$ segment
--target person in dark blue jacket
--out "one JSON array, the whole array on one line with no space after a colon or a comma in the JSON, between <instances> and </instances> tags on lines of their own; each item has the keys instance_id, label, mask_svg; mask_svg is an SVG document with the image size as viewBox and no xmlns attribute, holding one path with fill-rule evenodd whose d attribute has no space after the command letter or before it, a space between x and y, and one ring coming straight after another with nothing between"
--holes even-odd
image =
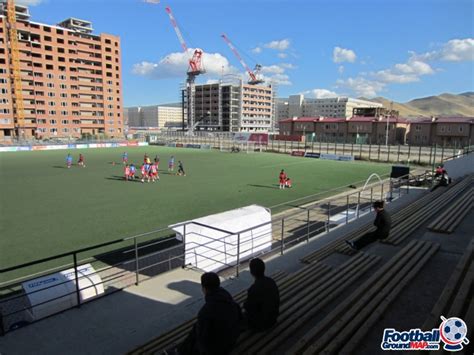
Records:
<instances>
[{"instance_id":1,"label":"person in dark blue jacket","mask_svg":"<svg viewBox=\"0 0 474 355\"><path fill-rule=\"evenodd\" d=\"M220 286L220 279L216 273L210 272L202 275L201 280L202 290L205 296L205 303L198 314L196 323L188 336L178 348L178 353L182 355L224 355L230 353L235 345L240 333L241 311L239 306L228 292Z\"/></svg>"}]
</instances>

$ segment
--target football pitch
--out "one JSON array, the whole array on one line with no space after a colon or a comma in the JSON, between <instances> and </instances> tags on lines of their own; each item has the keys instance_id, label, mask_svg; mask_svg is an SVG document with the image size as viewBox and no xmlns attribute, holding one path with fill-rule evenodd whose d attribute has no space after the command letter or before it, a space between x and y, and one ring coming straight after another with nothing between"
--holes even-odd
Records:
<instances>
[{"instance_id":1,"label":"football pitch","mask_svg":"<svg viewBox=\"0 0 474 355\"><path fill-rule=\"evenodd\" d=\"M66 150L5 153L0 154L0 175L1 189L0 212L0 269L84 247L146 232L175 223L251 204L257 204L270 207L310 195L320 193L366 179L372 173L385 174L389 172L389 165L363 162L344 162L294 157L288 155L265 153L237 154L202 150L151 146L147 147L71 150L75 162L71 169L66 168ZM126 148L130 163L140 166L146 152L152 160L157 154L160 158L160 180L154 183L124 182L121 155ZM187 176L177 176L167 171L167 163L170 155L183 162ZM293 189L278 189L278 174L283 168L293 182ZM76 165L79 152L85 155L86 168L82 168Z\"/></svg>"}]
</instances>

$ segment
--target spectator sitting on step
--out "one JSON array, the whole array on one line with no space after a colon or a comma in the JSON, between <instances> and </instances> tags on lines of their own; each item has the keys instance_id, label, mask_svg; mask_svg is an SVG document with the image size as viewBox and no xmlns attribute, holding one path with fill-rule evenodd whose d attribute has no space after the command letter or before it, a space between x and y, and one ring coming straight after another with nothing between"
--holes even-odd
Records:
<instances>
[{"instance_id":1,"label":"spectator sitting on step","mask_svg":"<svg viewBox=\"0 0 474 355\"><path fill-rule=\"evenodd\" d=\"M229 353L235 345L239 335L240 329L241 313L240 306L235 302L230 294L220 286L220 279L216 273L210 272L202 275L201 280L202 291L205 297L205 303L198 314L196 322L187 338L178 347L178 353L184 355L204 354L208 355L224 355Z\"/></svg>"},{"instance_id":2,"label":"spectator sitting on step","mask_svg":"<svg viewBox=\"0 0 474 355\"><path fill-rule=\"evenodd\" d=\"M374 222L374 226L376 226L376 230L365 234L359 239L354 241L346 240L345 242L353 249L358 250L371 243L379 239L384 239L388 237L390 232L391 224L391 218L388 212L384 208L384 201L376 201L373 203L373 207L376 213L376 217Z\"/></svg>"},{"instance_id":3,"label":"spectator sitting on step","mask_svg":"<svg viewBox=\"0 0 474 355\"><path fill-rule=\"evenodd\" d=\"M280 297L278 287L272 278L265 276L265 264L260 258L255 258L250 261L250 272L254 279L255 280L253 284L248 290L247 299L244 303L244 324L252 331L258 332L267 330L276 324L279 313Z\"/></svg>"}]
</instances>

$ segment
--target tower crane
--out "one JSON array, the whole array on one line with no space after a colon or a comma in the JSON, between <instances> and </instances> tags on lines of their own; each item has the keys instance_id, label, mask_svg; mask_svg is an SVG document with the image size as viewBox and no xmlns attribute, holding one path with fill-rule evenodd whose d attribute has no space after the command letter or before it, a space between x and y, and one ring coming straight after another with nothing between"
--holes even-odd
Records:
<instances>
[{"instance_id":1,"label":"tower crane","mask_svg":"<svg viewBox=\"0 0 474 355\"><path fill-rule=\"evenodd\" d=\"M19 60L20 54L18 43L18 36L16 22L16 9L14 0L7 0L7 24L9 33L9 37L11 53L12 70L13 84L15 96L16 122L15 126L18 138L24 135L24 121L25 117L23 97L21 76L20 59Z\"/></svg>"},{"instance_id":2,"label":"tower crane","mask_svg":"<svg viewBox=\"0 0 474 355\"><path fill-rule=\"evenodd\" d=\"M187 109L188 131L191 134L198 122L195 123L194 105L195 85L195 78L199 75L206 73L202 62L203 51L200 49L195 49L193 54L189 61L189 66L187 72L186 88L187 98ZM188 48L170 7L168 5L165 9L168 14L173 27L175 31L184 53L187 54L188 52Z\"/></svg>"},{"instance_id":3,"label":"tower crane","mask_svg":"<svg viewBox=\"0 0 474 355\"><path fill-rule=\"evenodd\" d=\"M251 70L240 55L239 53L225 33L224 32L221 36L228 45L232 51L239 61L242 66L247 72L250 78L247 83L251 85L256 85L264 82L264 80L258 78L257 75L261 68L261 65L257 64L255 67L254 71Z\"/></svg>"}]
</instances>

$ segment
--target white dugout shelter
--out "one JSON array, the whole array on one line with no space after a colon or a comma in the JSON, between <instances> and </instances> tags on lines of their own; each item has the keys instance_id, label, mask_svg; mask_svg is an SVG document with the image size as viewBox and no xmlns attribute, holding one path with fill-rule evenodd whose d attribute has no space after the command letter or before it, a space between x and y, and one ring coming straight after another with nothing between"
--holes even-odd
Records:
<instances>
[{"instance_id":1,"label":"white dugout shelter","mask_svg":"<svg viewBox=\"0 0 474 355\"><path fill-rule=\"evenodd\" d=\"M271 213L269 209L256 205L248 206L168 226L177 233L177 239L183 241L185 265L191 265L207 272L216 271L236 265L245 260L253 257L271 249L272 236Z\"/></svg>"}]
</instances>

